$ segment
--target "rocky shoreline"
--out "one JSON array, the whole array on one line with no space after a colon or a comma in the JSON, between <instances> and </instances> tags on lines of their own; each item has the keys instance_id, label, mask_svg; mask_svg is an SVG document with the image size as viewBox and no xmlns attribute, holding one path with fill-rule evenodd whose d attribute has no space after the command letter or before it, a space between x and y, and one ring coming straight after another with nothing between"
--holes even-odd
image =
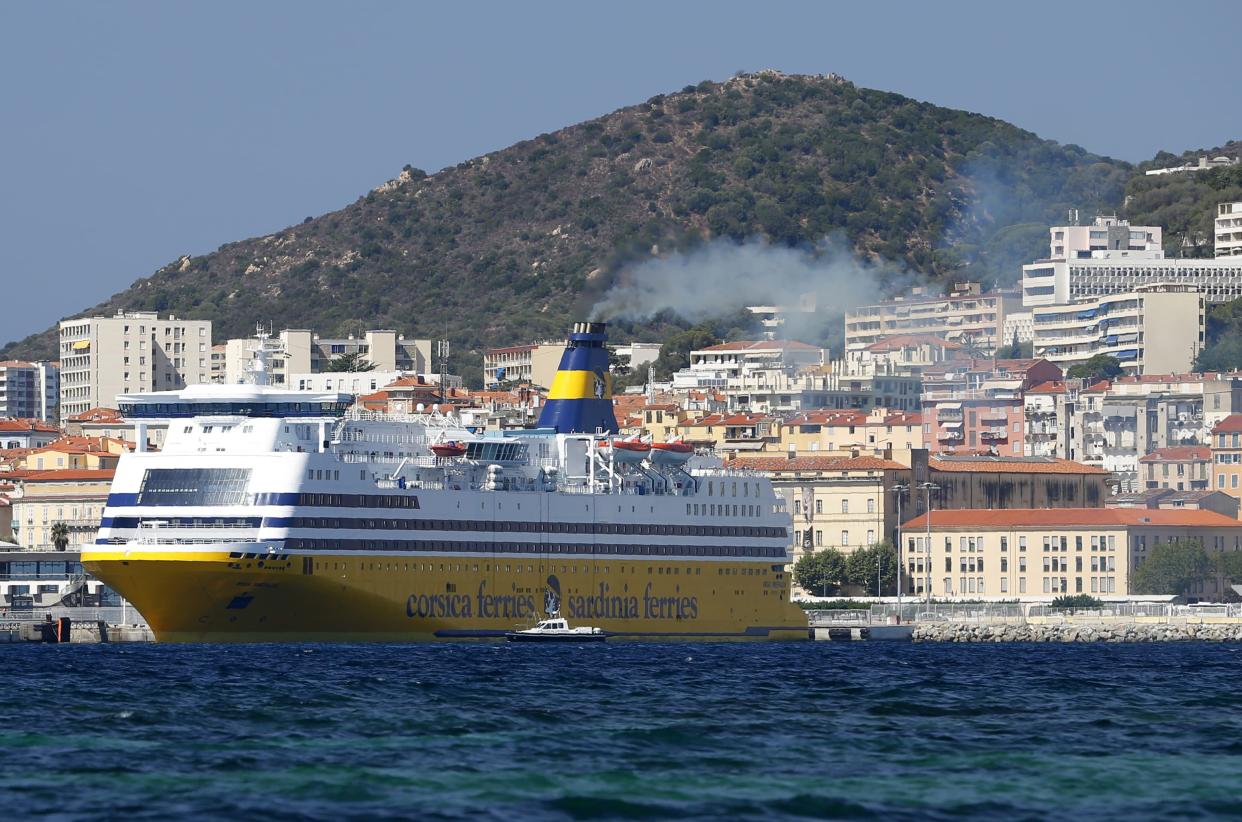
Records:
<instances>
[{"instance_id":1,"label":"rocky shoreline","mask_svg":"<svg viewBox=\"0 0 1242 822\"><path fill-rule=\"evenodd\" d=\"M940 623L923 623L915 626L911 638L915 642L999 643L1004 642L1155 642L1187 641L1242 642L1242 623L1196 623L1180 624L1158 623L1118 623L1000 624L988 625L944 622Z\"/></svg>"}]
</instances>

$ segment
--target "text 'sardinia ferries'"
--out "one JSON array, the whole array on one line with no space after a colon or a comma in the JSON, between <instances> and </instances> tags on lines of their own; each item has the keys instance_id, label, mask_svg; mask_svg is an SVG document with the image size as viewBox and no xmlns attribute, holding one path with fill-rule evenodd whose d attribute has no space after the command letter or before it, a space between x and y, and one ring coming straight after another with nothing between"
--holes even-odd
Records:
<instances>
[{"instance_id":1,"label":"text 'sardinia ferries'","mask_svg":"<svg viewBox=\"0 0 1242 822\"><path fill-rule=\"evenodd\" d=\"M788 516L766 478L707 467L704 457L680 458L685 448L657 449L617 440L603 323L575 325L536 429L476 434L450 416L373 414L349 410L349 395L292 392L265 385L267 343L261 344L251 365L256 384L193 386L181 391L128 395L119 402L127 418L169 420L164 451L131 453L121 458L96 543L81 555L86 568L130 600L163 641L376 640L499 637L550 612L603 629L610 637L715 639L806 638L806 619L789 600Z\"/></svg>"}]
</instances>

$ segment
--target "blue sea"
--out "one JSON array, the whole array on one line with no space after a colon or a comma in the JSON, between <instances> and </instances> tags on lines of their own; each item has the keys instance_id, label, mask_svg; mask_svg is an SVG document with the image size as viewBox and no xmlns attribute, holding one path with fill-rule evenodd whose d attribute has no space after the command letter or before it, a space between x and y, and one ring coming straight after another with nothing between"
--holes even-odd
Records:
<instances>
[{"instance_id":1,"label":"blue sea","mask_svg":"<svg viewBox=\"0 0 1242 822\"><path fill-rule=\"evenodd\" d=\"M1242 814L1242 646L1210 644L1090 645L927 645L826 642L789 644L609 644L577 647L492 644L216 646L0 646L0 807L7 818L116 819L635 819L662 818L1093 819L1198 818Z\"/></svg>"}]
</instances>

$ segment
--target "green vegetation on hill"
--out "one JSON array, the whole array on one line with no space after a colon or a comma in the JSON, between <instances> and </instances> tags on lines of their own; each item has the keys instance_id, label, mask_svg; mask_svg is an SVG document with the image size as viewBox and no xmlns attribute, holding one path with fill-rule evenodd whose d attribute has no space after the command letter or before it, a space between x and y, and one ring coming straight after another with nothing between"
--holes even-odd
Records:
<instances>
[{"instance_id":1,"label":"green vegetation on hill","mask_svg":"<svg viewBox=\"0 0 1242 822\"><path fill-rule=\"evenodd\" d=\"M459 352L450 367L477 382L482 348L561 336L570 321L583 317L625 262L716 237L761 238L783 245L815 244L828 234L843 237L861 256L891 260L934 280L971 279L1008 282L1047 245L1046 225L1074 206L1087 213L1117 208L1130 166L1045 140L1000 120L855 86L838 78L760 74L692 86L428 175L414 167L344 208L267 236L228 244L210 254L178 260L83 314L149 309L213 321L217 339L247 335L258 320L278 327L311 327L328 336L361 323L424 337L451 336ZM666 314L653 321L622 323L622 332L659 341L690 324ZM55 356L55 334L50 331L4 347L0 356Z\"/></svg>"},{"instance_id":2,"label":"green vegetation on hill","mask_svg":"<svg viewBox=\"0 0 1242 822\"><path fill-rule=\"evenodd\" d=\"M1210 258L1214 253L1214 222L1218 202L1242 201L1242 165L1203 171L1148 176L1140 172L1132 176L1125 189L1126 203L1124 214L1133 224L1161 226L1164 230L1164 250L1168 257ZM1174 157L1170 162L1176 164L1180 161Z\"/></svg>"}]
</instances>

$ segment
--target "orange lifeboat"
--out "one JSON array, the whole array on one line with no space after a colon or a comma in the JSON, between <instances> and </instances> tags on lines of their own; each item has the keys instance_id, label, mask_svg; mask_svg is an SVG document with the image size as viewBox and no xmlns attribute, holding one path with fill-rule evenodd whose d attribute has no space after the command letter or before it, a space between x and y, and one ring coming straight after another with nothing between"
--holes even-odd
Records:
<instances>
[{"instance_id":1,"label":"orange lifeboat","mask_svg":"<svg viewBox=\"0 0 1242 822\"><path fill-rule=\"evenodd\" d=\"M597 448L602 453L606 453L611 449L614 460L623 463L638 463L647 457L651 450L651 445L636 439L615 439L598 442Z\"/></svg>"},{"instance_id":2,"label":"orange lifeboat","mask_svg":"<svg viewBox=\"0 0 1242 822\"><path fill-rule=\"evenodd\" d=\"M465 444L457 441L447 441L430 445L431 450L436 457L445 458L454 458L466 455L467 448Z\"/></svg>"},{"instance_id":3,"label":"orange lifeboat","mask_svg":"<svg viewBox=\"0 0 1242 822\"><path fill-rule=\"evenodd\" d=\"M666 443L656 443L651 446L651 461L656 464L677 465L685 463L693 454L693 447L683 442L670 442Z\"/></svg>"}]
</instances>

